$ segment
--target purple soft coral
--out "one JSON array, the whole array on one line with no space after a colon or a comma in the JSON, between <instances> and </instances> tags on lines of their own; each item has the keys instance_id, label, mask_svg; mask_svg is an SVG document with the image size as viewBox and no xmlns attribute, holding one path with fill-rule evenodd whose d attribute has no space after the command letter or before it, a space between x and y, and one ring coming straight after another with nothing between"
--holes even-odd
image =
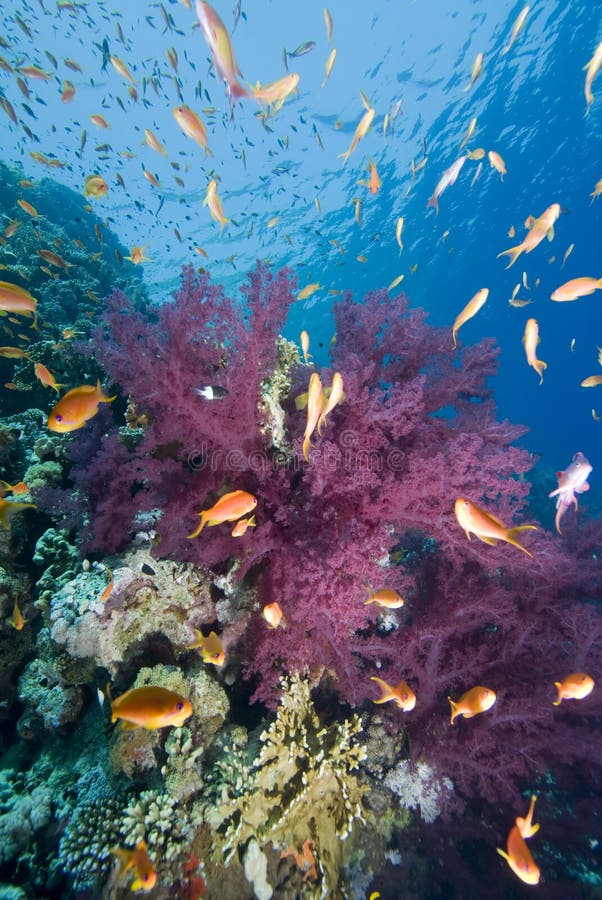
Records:
<instances>
[{"instance_id":1,"label":"purple soft coral","mask_svg":"<svg viewBox=\"0 0 602 900\"><path fill-rule=\"evenodd\" d=\"M342 372L346 400L331 413L305 464L301 450L305 418L287 398L285 423L293 451L280 454L273 448L261 396L278 363L276 343L293 297L287 273L272 276L262 265L252 274L241 306L188 267L174 302L156 310L152 316L136 313L120 293L110 299L104 328L97 333L97 358L149 421L135 449L126 452L114 437L102 438L88 471L102 463L102 489L78 464L73 479L92 501L94 545L107 550L128 542L133 512L160 508L158 554L216 567L237 558L239 579L253 567L263 603L279 602L287 625L270 631L257 612L248 612L246 631L239 643L248 677L255 679L255 697L274 705L280 673L301 668L333 676L341 696L357 704L373 697L372 673L395 683L405 677L417 694L416 710L406 716L391 710L391 721L407 726L413 755L427 757L466 794L515 798L516 781L549 761L549 734L557 715L551 706L553 680L577 665L600 669L600 647L591 642L583 655L584 621L600 630L599 610L578 602L579 593L596 590L591 553L577 563L551 535L539 531L524 537L534 560L507 544L491 547L467 539L454 517L454 500L465 495L514 526L524 516L531 456L512 444L525 429L496 421L488 380L495 371L497 353L491 341L451 353L449 332L428 327L423 311L409 309L407 299L373 292L360 305L348 296L334 306L337 339L323 383L329 384L334 370ZM224 490L248 490L258 498L257 527L238 540L226 525L205 529L198 539L188 540L198 512ZM486 683L499 694L495 707L479 718L450 727L447 696ZM404 609L391 613L364 605L368 589L395 588L407 599ZM229 396L214 403L198 398L194 389L206 384L224 387ZM308 368L298 364L292 368L293 394L307 389ZM597 707L594 698L582 711L584 734ZM589 741L582 740L567 755L591 757ZM111 457L120 471L109 478Z\"/></svg>"}]
</instances>

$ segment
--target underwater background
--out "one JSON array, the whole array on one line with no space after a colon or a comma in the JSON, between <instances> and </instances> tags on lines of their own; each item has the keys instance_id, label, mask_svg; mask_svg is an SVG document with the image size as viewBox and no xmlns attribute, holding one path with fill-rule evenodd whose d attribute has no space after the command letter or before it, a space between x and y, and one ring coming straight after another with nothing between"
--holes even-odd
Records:
<instances>
[{"instance_id":1,"label":"underwater background","mask_svg":"<svg viewBox=\"0 0 602 900\"><path fill-rule=\"evenodd\" d=\"M7 4L0 39L0 479L0 898L210 897L497 898L594 898L601 890L600 846L602 602L600 498L602 389L602 197L602 4L594 1L378 0L374 3L177 2L121 4L32 0ZM539 330L535 367L528 363L522 339L532 320ZM587 279L572 300L554 303L550 295L572 279ZM460 314L483 287L489 291L483 307ZM529 240L516 262L502 252Z\"/></svg>"}]
</instances>

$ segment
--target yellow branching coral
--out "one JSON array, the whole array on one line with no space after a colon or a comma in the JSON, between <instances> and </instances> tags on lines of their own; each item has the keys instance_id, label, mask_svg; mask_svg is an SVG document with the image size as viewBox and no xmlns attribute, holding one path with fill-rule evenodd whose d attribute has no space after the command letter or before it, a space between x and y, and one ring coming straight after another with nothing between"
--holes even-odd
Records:
<instances>
[{"instance_id":1,"label":"yellow branching coral","mask_svg":"<svg viewBox=\"0 0 602 900\"><path fill-rule=\"evenodd\" d=\"M366 789L355 773L366 754L365 747L355 739L362 728L359 716L322 728L311 700L309 682L299 675L283 680L283 693L276 719L260 736L260 752L250 767L250 780L239 796L224 797L218 807L206 815L223 839L218 848L227 862L253 838L262 846L270 842L279 849L300 848L311 838L324 887L334 888L338 883L342 857L342 841L350 834L355 819L362 818L362 798Z\"/></svg>"}]
</instances>

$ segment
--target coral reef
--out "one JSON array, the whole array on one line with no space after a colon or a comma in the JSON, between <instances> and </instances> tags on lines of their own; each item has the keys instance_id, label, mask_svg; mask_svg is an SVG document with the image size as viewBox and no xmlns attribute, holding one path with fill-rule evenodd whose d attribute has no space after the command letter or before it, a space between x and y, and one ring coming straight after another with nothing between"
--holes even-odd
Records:
<instances>
[{"instance_id":1,"label":"coral reef","mask_svg":"<svg viewBox=\"0 0 602 900\"><path fill-rule=\"evenodd\" d=\"M204 573L195 566L152 560L143 548L125 555L122 565L116 564L112 570L93 566L79 574L54 594L50 601L49 617L52 639L72 657L93 659L98 666L104 666L113 676L121 664L153 642L162 641L181 652L194 642L194 628L214 620L215 612ZM110 591L104 602L102 596L110 586Z\"/></svg>"},{"instance_id":2,"label":"coral reef","mask_svg":"<svg viewBox=\"0 0 602 900\"><path fill-rule=\"evenodd\" d=\"M254 698L275 706L281 672L304 671L335 685L341 696L357 705L372 696L372 673L392 682L405 678L418 695L416 709L406 722L414 761L420 756L455 783L457 795L513 800L535 761L542 766L566 759L596 759L589 732L600 713L594 701L587 707L581 740L574 745L563 738L549 755L553 713L547 703L550 680L543 668L533 677L532 660L545 653L547 671L575 670L576 658L596 670L601 650L585 638L590 621L600 628L599 608L580 599L601 597L594 549L599 536L569 552L566 542L540 529L524 539L535 560L504 543L493 547L467 540L453 513L456 497L468 496L510 524L525 521L530 454L512 444L525 430L497 420L488 380L495 371L497 352L490 340L451 354L448 332L428 326L423 311L410 309L406 298L377 291L358 303L348 295L334 304L337 339L331 351L333 369L323 371L323 383L330 383L334 369L342 373L346 400L333 411L305 464L300 450L306 415L295 411L293 397L307 388L308 368L286 361L288 399L279 388L270 412L262 403L262 392L279 369L278 335L293 294L286 272L274 276L261 264L250 276L242 301L248 317L207 278L186 268L174 302L142 315L121 293L114 294L95 338L97 359L148 419L139 442L130 450L100 417L74 451L73 481L85 504L87 544L110 551L129 542L138 516L158 510L156 554L213 567L228 584L242 584L241 602L219 610L220 625L238 617L231 641L255 687ZM187 537L200 509L221 491L245 489L257 496L257 527L236 540L225 525L207 529L192 542ZM477 683L491 683L500 698L490 715L450 730L446 696ZM394 587L406 600L404 611L386 612L364 606L365 588ZM248 589L251 583L261 604L279 602L287 627L268 630ZM217 383L230 393L218 402L202 400L194 388ZM278 435L274 442L264 429L276 418ZM274 444L293 447L293 458L274 450ZM82 518L82 505L71 505L72 514Z\"/></svg>"},{"instance_id":3,"label":"coral reef","mask_svg":"<svg viewBox=\"0 0 602 900\"><path fill-rule=\"evenodd\" d=\"M29 847L35 833L47 824L51 816L51 794L48 786L41 784L28 789L26 774L3 768L0 772L0 863L10 861Z\"/></svg>"},{"instance_id":4,"label":"coral reef","mask_svg":"<svg viewBox=\"0 0 602 900\"><path fill-rule=\"evenodd\" d=\"M312 838L324 888L335 892L338 888L342 859L342 844L351 832L354 822L362 817L362 800L366 787L359 779L357 771L366 753L358 737L362 729L358 716L322 728L311 700L309 681L297 675L283 683L283 690L276 718L260 736L260 750L250 767L250 779L246 786L236 784L235 791L219 798L217 807L206 809L207 822L224 837L216 849L227 863L237 851L248 847L250 841L256 841L259 849L270 843L283 850L291 845L299 849L308 838ZM252 865L248 858L244 868L252 867L255 877L261 879L263 864L255 852Z\"/></svg>"},{"instance_id":5,"label":"coral reef","mask_svg":"<svg viewBox=\"0 0 602 900\"><path fill-rule=\"evenodd\" d=\"M384 780L384 785L400 798L402 805L409 809L419 809L423 821L430 824L441 814L441 805L445 803L445 795L453 791L453 784L449 778L445 777L439 778L434 770L423 760L413 764L408 760L401 760L395 767L388 772Z\"/></svg>"}]
</instances>

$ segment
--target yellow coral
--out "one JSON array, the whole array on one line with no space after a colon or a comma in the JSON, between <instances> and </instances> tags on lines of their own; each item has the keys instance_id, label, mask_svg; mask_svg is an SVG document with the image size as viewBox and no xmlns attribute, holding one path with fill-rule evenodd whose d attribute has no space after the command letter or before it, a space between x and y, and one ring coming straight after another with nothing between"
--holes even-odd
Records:
<instances>
[{"instance_id":1,"label":"yellow coral","mask_svg":"<svg viewBox=\"0 0 602 900\"><path fill-rule=\"evenodd\" d=\"M288 680L283 678L283 693L276 719L260 736L261 748L250 769L250 782L239 796L225 798L217 809L207 813L223 840L217 849L227 862L254 837L261 847L270 842L278 848L301 847L309 836L314 843L316 861L325 886L332 890L338 883L342 857L342 841L350 834L355 819L362 818L362 798L366 788L354 773L365 756L365 747L356 741L357 734L363 729L357 716L322 729L311 700L309 681L298 675Z\"/></svg>"}]
</instances>

